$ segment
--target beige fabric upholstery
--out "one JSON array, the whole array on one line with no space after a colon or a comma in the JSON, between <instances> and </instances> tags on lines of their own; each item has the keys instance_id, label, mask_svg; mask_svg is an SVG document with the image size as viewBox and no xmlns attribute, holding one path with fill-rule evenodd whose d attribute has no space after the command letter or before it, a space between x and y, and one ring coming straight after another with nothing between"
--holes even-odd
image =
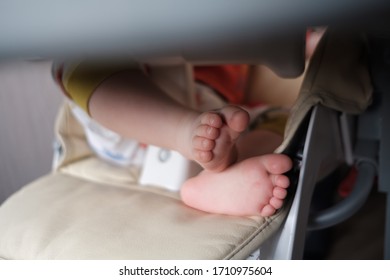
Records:
<instances>
[{"instance_id":1,"label":"beige fabric upholstery","mask_svg":"<svg viewBox=\"0 0 390 280\"><path fill-rule=\"evenodd\" d=\"M126 188L92 182L56 172L30 184L3 205L0 214L0 257L4 259L240 259L245 258L273 232L278 228L280 221L280 214L267 219L256 217L242 218L207 214L184 206L174 195L150 188L141 189L137 184L129 184Z\"/></svg>"},{"instance_id":2,"label":"beige fabric upholstery","mask_svg":"<svg viewBox=\"0 0 390 280\"><path fill-rule=\"evenodd\" d=\"M367 64L367 51L366 40L362 34L356 34L349 32L336 32L332 30L326 32L319 44L313 56L309 65L297 100L292 109L286 128L284 141L276 152L282 152L290 142L302 121L308 113L315 105L320 104L337 111L344 112L351 114L358 114L364 112L371 102L372 94L372 87Z\"/></svg>"}]
</instances>

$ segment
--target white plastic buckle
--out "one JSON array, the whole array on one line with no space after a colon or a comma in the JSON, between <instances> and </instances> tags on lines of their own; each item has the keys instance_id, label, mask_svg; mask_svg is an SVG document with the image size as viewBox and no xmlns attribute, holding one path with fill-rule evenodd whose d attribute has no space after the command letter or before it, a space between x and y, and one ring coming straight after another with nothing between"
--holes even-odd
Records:
<instances>
[{"instance_id":1,"label":"white plastic buckle","mask_svg":"<svg viewBox=\"0 0 390 280\"><path fill-rule=\"evenodd\" d=\"M177 152L154 146L148 146L139 182L142 185L151 185L165 188L171 191L179 191L181 186L187 179L196 175L201 171L201 167L194 162L187 159Z\"/></svg>"}]
</instances>

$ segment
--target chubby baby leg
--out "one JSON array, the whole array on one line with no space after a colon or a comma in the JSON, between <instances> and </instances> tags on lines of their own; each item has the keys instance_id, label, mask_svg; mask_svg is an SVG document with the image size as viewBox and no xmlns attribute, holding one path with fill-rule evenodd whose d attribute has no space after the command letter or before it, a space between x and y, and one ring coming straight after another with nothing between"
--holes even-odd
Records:
<instances>
[{"instance_id":1,"label":"chubby baby leg","mask_svg":"<svg viewBox=\"0 0 390 280\"><path fill-rule=\"evenodd\" d=\"M191 178L185 182L181 190L181 196L184 203L191 207L211 213L243 216L248 215L259 215L265 217L273 215L277 209L281 208L284 202L289 184L289 179L283 174L291 169L292 165L291 161L287 156L279 154L271 154L267 155L257 156L239 162L229 167L221 172L202 171L198 176Z\"/></svg>"}]
</instances>

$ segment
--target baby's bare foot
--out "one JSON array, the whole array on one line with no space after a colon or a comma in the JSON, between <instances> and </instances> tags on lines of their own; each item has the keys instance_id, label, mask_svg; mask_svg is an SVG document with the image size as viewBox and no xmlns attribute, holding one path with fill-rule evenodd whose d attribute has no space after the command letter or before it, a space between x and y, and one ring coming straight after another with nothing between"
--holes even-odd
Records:
<instances>
[{"instance_id":1,"label":"baby's bare foot","mask_svg":"<svg viewBox=\"0 0 390 280\"><path fill-rule=\"evenodd\" d=\"M186 181L181 190L181 196L184 203L194 208L212 213L243 216L244 215L259 215L265 217L273 215L277 210L281 208L284 202L289 184L289 178L282 174L291 169L292 165L291 161L287 156L278 154L269 154L271 155L258 156L244 160L233 165L221 172L210 172L205 170L197 176Z\"/></svg>"},{"instance_id":2,"label":"baby's bare foot","mask_svg":"<svg viewBox=\"0 0 390 280\"><path fill-rule=\"evenodd\" d=\"M211 171L221 171L225 169L235 161L237 156L236 146L235 145L237 140L243 131L245 131L249 122L249 114L244 110L236 106L227 106L218 111L212 112L206 112L200 115L197 126L193 132L192 145L192 158L196 161L206 170Z\"/></svg>"}]
</instances>

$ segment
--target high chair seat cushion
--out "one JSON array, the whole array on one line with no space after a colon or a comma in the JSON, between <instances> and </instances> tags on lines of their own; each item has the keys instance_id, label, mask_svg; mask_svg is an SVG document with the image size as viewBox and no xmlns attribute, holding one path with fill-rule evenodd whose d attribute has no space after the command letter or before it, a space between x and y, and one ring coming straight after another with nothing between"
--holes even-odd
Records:
<instances>
[{"instance_id":1,"label":"high chair seat cushion","mask_svg":"<svg viewBox=\"0 0 390 280\"><path fill-rule=\"evenodd\" d=\"M141 187L135 183L127 184L126 187L95 182L67 174L56 172L37 180L22 189L0 207L0 258L5 259L244 259L279 227L285 213L282 211L268 219L257 217L237 217L209 214L189 208L182 204L174 193L151 187ZM95 159L89 159L90 164L96 166Z\"/></svg>"}]
</instances>

